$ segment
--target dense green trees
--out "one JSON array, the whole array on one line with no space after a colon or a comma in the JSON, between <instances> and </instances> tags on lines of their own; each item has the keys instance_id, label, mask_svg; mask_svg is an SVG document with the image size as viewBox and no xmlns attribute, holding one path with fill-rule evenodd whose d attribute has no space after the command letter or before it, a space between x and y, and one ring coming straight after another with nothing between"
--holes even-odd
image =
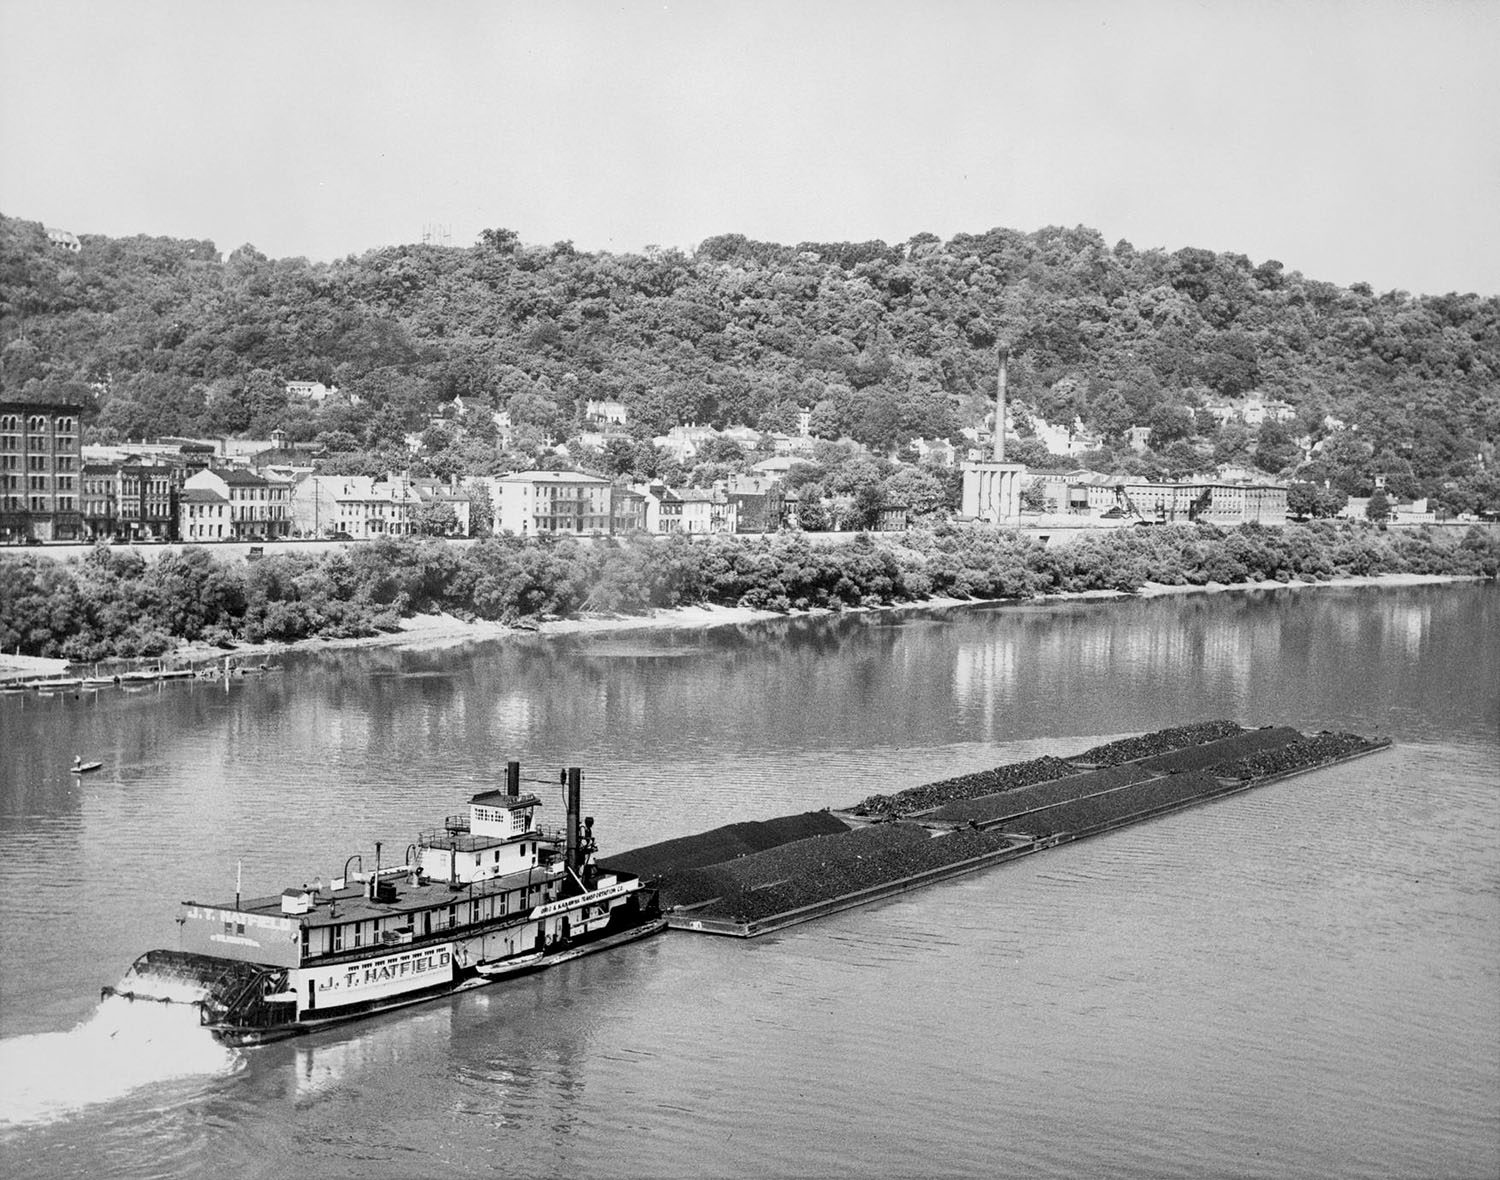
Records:
<instances>
[{"instance_id":1,"label":"dense green trees","mask_svg":"<svg viewBox=\"0 0 1500 1180\"><path fill-rule=\"evenodd\" d=\"M548 543L498 536L460 547L435 539L382 540L328 556L274 555L248 563L224 561L192 546L149 563L132 550L98 547L84 559L61 562L31 554L0 556L0 647L9 652L86 661L164 653L183 640L216 644L366 636L396 629L404 615L441 610L465 617L509 622L594 611L627 613L705 603L775 610L839 609L949 597L995 599L1095 590L1134 591L1148 581L1187 586L1215 582L1318 580L1340 575L1402 572L1494 577L1500 569L1500 539L1477 527L1460 538L1440 529L1386 530L1348 522L1320 521L1280 529L1251 525L1228 531L1209 526L1122 529L1052 549L1012 532L977 526L906 532L895 539L864 534L838 544L814 545L796 531L753 540L731 536Z\"/></svg>"},{"instance_id":2,"label":"dense green trees","mask_svg":"<svg viewBox=\"0 0 1500 1180\"><path fill-rule=\"evenodd\" d=\"M995 389L995 342L1011 345L1010 395L1060 423L1078 418L1108 440L1099 462L1123 461L1122 433L1133 424L1153 427L1152 469L1168 473L1231 458L1277 473L1302 463L1301 438L1322 446L1298 478L1366 496L1381 473L1395 497L1427 495L1451 511L1494 510L1494 444L1500 432L1500 298L1455 294L1422 297L1318 282L1280 264L1201 249L1139 250L1081 227L914 237L907 243L760 243L732 233L709 239L691 254L653 248L640 255L583 254L565 243L526 246L514 230L488 229L473 248L398 245L328 264L269 259L249 245L222 257L212 242L84 236L80 254L50 248L38 224L0 217L0 380L5 388L86 388L96 395L88 421L99 435L264 433L281 424L293 438L337 437L343 454L398 454L405 433L422 433L457 396L477 415L461 417L476 446L436 445L424 458L446 476L533 462L548 444L577 438L588 398L616 397L628 406L639 441L683 421L787 430L806 406L820 434L850 436L882 452L983 421ZM1209 401L1253 391L1291 403L1297 421L1249 435L1198 411ZM319 405L286 402L285 380L322 380L342 392ZM516 442L501 455L480 425L495 410L509 411ZM642 477L652 456L613 449L600 465Z\"/></svg>"}]
</instances>

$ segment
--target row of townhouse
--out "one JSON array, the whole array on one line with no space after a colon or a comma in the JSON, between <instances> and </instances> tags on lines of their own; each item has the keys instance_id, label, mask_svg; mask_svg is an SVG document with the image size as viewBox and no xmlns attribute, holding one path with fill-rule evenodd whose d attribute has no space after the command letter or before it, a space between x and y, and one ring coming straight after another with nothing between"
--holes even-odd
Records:
<instances>
[{"instance_id":1,"label":"row of townhouse","mask_svg":"<svg viewBox=\"0 0 1500 1180\"><path fill-rule=\"evenodd\" d=\"M774 473L767 471L720 481L711 488L674 489L658 482L620 487L601 477L579 472L526 471L484 481L494 509L493 530L518 536L601 536L639 533L692 536L733 533L764 533L797 522L801 506L796 495L785 490ZM908 515L904 504L885 507L873 527L884 532L906 528Z\"/></svg>"},{"instance_id":2,"label":"row of townhouse","mask_svg":"<svg viewBox=\"0 0 1500 1180\"><path fill-rule=\"evenodd\" d=\"M769 506L775 499L763 479L748 478L723 482L712 489L672 489L658 482L626 487L589 473L530 470L474 481L484 487L492 507L491 530L516 536L616 536L642 533L696 535L766 530L780 523L779 513Z\"/></svg>"},{"instance_id":3,"label":"row of townhouse","mask_svg":"<svg viewBox=\"0 0 1500 1180\"><path fill-rule=\"evenodd\" d=\"M435 480L415 479L407 475L391 473L381 477L306 475L296 483L292 498L293 534L300 536L366 540L431 531L440 524L447 535L466 536L471 532L471 499L466 493ZM435 505L446 505L450 511L445 517L427 516L427 510Z\"/></svg>"},{"instance_id":4,"label":"row of townhouse","mask_svg":"<svg viewBox=\"0 0 1500 1180\"><path fill-rule=\"evenodd\" d=\"M292 529L291 502L292 484L288 481L267 477L239 468L206 468L185 479L179 511L179 539L185 542L278 540L290 537Z\"/></svg>"},{"instance_id":5,"label":"row of townhouse","mask_svg":"<svg viewBox=\"0 0 1500 1180\"><path fill-rule=\"evenodd\" d=\"M1287 519L1287 486L1272 483L1250 484L1197 481L1162 483L1146 481L1127 481L1121 489L1126 513L1147 521L1164 523L1193 522L1234 525L1252 522L1275 525L1285 524Z\"/></svg>"},{"instance_id":6,"label":"row of townhouse","mask_svg":"<svg viewBox=\"0 0 1500 1180\"><path fill-rule=\"evenodd\" d=\"M290 483L234 468L189 468L171 463L87 463L83 478L83 540L108 539L123 542L276 540L290 535Z\"/></svg>"},{"instance_id":7,"label":"row of townhouse","mask_svg":"<svg viewBox=\"0 0 1500 1180\"><path fill-rule=\"evenodd\" d=\"M1284 524L1287 519L1287 487L1278 483L1216 477L1206 477L1174 482L1156 481L1084 471L1032 473L1031 480L1040 490L1046 514L1104 517L1113 516L1156 522L1198 521L1229 525L1254 521L1266 524Z\"/></svg>"}]
</instances>

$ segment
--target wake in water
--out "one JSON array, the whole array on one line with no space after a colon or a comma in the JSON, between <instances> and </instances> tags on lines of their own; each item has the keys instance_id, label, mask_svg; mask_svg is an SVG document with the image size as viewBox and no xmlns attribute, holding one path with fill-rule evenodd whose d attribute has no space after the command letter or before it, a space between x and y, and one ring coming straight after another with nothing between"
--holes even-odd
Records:
<instances>
[{"instance_id":1,"label":"wake in water","mask_svg":"<svg viewBox=\"0 0 1500 1180\"><path fill-rule=\"evenodd\" d=\"M151 993L171 1002L133 1001L122 996L107 996L90 1018L67 1032L24 1035L0 1040L0 1128L49 1122L85 1107L118 1099L139 1088L192 1076L219 1077L234 1072L241 1059L235 1051L219 1043L201 1026L199 1008L192 1002L203 997L202 989L180 981L162 981Z\"/></svg>"}]
</instances>

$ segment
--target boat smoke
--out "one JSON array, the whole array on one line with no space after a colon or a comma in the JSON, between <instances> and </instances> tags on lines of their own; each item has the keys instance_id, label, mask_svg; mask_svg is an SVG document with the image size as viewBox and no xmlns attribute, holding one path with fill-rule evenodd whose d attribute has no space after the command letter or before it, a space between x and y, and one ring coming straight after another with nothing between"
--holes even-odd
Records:
<instances>
[{"instance_id":1,"label":"boat smoke","mask_svg":"<svg viewBox=\"0 0 1500 1180\"><path fill-rule=\"evenodd\" d=\"M199 1009L190 1002L203 993L180 980L160 980L150 993L179 1002L134 1001L121 996L105 997L90 1018L68 1031L15 1036L0 1040L0 1128L51 1122L87 1107L115 1100L143 1087L194 1076L226 1076L243 1067L243 1055L218 1043L200 1024Z\"/></svg>"}]
</instances>

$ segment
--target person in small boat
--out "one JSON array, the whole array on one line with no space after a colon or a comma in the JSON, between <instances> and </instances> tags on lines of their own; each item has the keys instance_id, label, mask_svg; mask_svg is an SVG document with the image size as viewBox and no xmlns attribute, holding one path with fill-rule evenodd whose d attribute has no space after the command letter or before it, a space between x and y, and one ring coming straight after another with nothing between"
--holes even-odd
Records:
<instances>
[{"instance_id":1,"label":"person in small boat","mask_svg":"<svg viewBox=\"0 0 1500 1180\"><path fill-rule=\"evenodd\" d=\"M76 755L73 764L73 770L79 770L82 766L82 761L81 756Z\"/></svg>"}]
</instances>

